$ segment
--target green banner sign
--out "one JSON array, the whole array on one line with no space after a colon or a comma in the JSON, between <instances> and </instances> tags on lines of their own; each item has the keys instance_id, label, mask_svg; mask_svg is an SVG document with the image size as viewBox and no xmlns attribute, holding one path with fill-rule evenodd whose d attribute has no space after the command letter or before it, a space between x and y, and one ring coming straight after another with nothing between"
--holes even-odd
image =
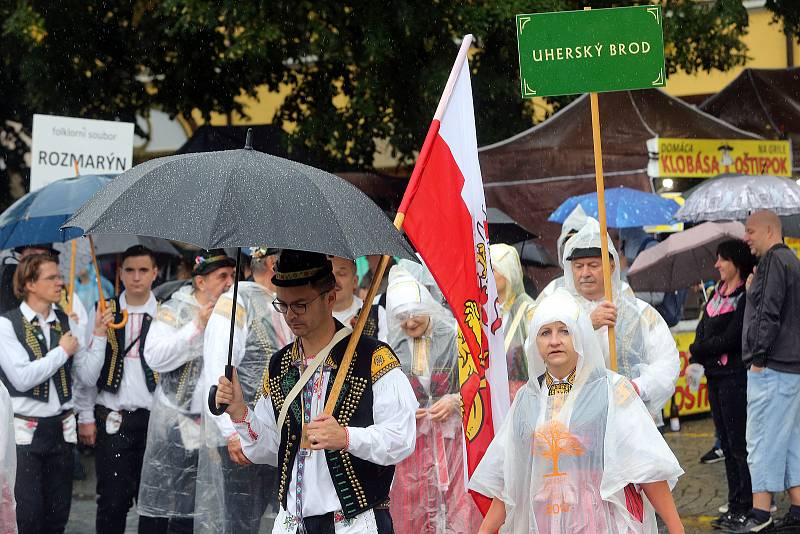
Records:
<instances>
[{"instance_id":1,"label":"green banner sign","mask_svg":"<svg viewBox=\"0 0 800 534\"><path fill-rule=\"evenodd\" d=\"M661 6L637 6L631 7L516 15L520 68L521 90L523 98L570 94L664 87L666 83Z\"/></svg>"}]
</instances>

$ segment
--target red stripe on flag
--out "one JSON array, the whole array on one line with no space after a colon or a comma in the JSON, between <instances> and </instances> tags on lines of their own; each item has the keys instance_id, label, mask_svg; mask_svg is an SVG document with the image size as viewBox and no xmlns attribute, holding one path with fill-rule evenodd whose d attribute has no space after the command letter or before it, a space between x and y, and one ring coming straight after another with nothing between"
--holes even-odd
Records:
<instances>
[{"instance_id":1,"label":"red stripe on flag","mask_svg":"<svg viewBox=\"0 0 800 534\"><path fill-rule=\"evenodd\" d=\"M467 346L466 355L460 354L461 394L464 404L464 428L467 441L467 475L471 476L493 438L492 414L489 387L485 374L488 363L488 343L482 324L482 307L485 301L478 282L475 243L473 235L473 219L461 195L465 179L446 142L438 133L438 121L434 121L428 133L434 132L434 137L426 140L423 151L403 203L405 217L403 228L410 240L422 256L453 311ZM484 515L491 501L486 498L473 493L474 498ZM468 377L464 376L464 369L471 371Z\"/></svg>"}]
</instances>

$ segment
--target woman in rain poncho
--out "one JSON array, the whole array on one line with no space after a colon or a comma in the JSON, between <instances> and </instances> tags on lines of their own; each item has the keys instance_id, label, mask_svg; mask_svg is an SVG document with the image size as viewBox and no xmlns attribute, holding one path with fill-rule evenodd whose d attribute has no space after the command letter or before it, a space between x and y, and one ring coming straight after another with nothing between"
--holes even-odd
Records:
<instances>
[{"instance_id":1,"label":"woman in rain poncho","mask_svg":"<svg viewBox=\"0 0 800 534\"><path fill-rule=\"evenodd\" d=\"M658 425L662 423L662 409L672 396L680 370L680 359L674 339L666 323L656 310L626 289L620 278L620 261L616 250L609 239L609 252L613 262L611 275L613 306L604 301L603 278L600 256L601 240L599 222L589 217L581 230L567 241L564 252L565 288L589 316L606 360L606 366L610 365L607 324L614 323L615 331L618 372L632 381L634 386ZM609 319L614 309L615 320Z\"/></svg>"},{"instance_id":2,"label":"woman in rain poncho","mask_svg":"<svg viewBox=\"0 0 800 534\"><path fill-rule=\"evenodd\" d=\"M605 369L603 356L587 314L565 290L558 290L538 306L529 329L531 333L526 351L529 360L545 361L547 372L537 379L532 377L518 393L508 416L472 477L469 488L493 499L492 506L478 533L488 533L500 528L500 533L603 534L657 534L655 511L662 517L671 534L681 534L683 530L670 491L683 472L627 379Z\"/></svg>"},{"instance_id":3,"label":"woman in rain poncho","mask_svg":"<svg viewBox=\"0 0 800 534\"><path fill-rule=\"evenodd\" d=\"M13 411L11 398L4 384L0 382L0 427L2 431L0 435L0 534L17 534L14 491L16 474L16 456L15 433L13 421Z\"/></svg>"},{"instance_id":4,"label":"woman in rain poncho","mask_svg":"<svg viewBox=\"0 0 800 534\"><path fill-rule=\"evenodd\" d=\"M435 302L428 290L407 271L398 265L390 271L387 296L388 339L414 389L418 400L416 449L413 455L397 465L391 493L390 509L396 532L419 534L471 534L480 520L480 513L464 487L464 449L458 388L456 321L443 307Z\"/></svg>"},{"instance_id":5,"label":"woman in rain poncho","mask_svg":"<svg viewBox=\"0 0 800 534\"><path fill-rule=\"evenodd\" d=\"M501 313L507 360L509 387L512 401L518 389L528 381L528 369L524 349L528 334L528 328L534 311L534 300L525 293L523 282L523 273L519 255L515 248L506 244L494 244L490 247L492 261L499 299L502 305Z\"/></svg>"}]
</instances>

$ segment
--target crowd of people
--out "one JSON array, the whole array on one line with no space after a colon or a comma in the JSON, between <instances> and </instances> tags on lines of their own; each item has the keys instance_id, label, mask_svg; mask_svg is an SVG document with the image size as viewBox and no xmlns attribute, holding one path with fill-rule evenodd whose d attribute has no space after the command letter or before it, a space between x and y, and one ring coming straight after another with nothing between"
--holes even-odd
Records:
<instances>
[{"instance_id":1,"label":"crowd of people","mask_svg":"<svg viewBox=\"0 0 800 534\"><path fill-rule=\"evenodd\" d=\"M670 534L684 532L671 492L683 470L661 434L663 409L674 393L681 368L677 346L661 312L636 295L624 279L624 260L609 239L612 300L605 300L600 224L578 210L565 221L557 246L563 273L535 298L525 292L519 255L513 246L494 244L491 253L502 317L512 407L473 476L467 481L459 377L458 326L425 264L394 260L370 309L364 309L355 262L316 253L260 247L250 250L249 277L237 283L237 262L222 250L198 251L191 266L190 280L152 291L159 269L155 255L140 244L121 255L118 274L124 290L103 302L84 290L67 299L56 252L47 244L19 249L14 266L0 274L0 426L0 533L63 533L70 515L75 444L93 448L97 486L96 532L122 533L134 505L140 533L259 533L263 517L273 518L273 533L529 533L657 533L657 515ZM707 376L711 410L726 468L729 502L713 525L728 532L800 532L800 260L783 244L780 218L769 212L757 212L747 220L745 241L731 240L719 245L716 265L721 277L703 310L688 358ZM772 519L772 494L788 490L792 506L781 519ZM350 341L358 314L368 313L363 336ZM486 498L483 510L467 489ZM349 344L355 348L352 363L345 361ZM229 352L235 372L225 376Z\"/></svg>"}]
</instances>

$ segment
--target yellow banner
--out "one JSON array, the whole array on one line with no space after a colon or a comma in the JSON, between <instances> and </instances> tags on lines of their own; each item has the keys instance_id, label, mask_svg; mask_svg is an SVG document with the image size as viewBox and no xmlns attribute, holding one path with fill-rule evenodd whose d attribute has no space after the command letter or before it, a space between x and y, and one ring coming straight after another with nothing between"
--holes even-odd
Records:
<instances>
[{"instance_id":1,"label":"yellow banner","mask_svg":"<svg viewBox=\"0 0 800 534\"><path fill-rule=\"evenodd\" d=\"M785 244L793 251L794 251L797 256L800 257L800 238L790 237L785 237L784 240Z\"/></svg>"},{"instance_id":2,"label":"yellow banner","mask_svg":"<svg viewBox=\"0 0 800 534\"><path fill-rule=\"evenodd\" d=\"M711 177L725 173L731 173L751 175L769 175L790 177L792 169L791 141L757 140L689 139L665 138L658 138L658 177L677 177L696 178Z\"/></svg>"},{"instance_id":3,"label":"yellow banner","mask_svg":"<svg viewBox=\"0 0 800 534\"><path fill-rule=\"evenodd\" d=\"M688 363L688 351L695 338L695 332L683 332L673 334L679 352L681 363L681 371L676 385L675 394L675 401L678 408L679 416L704 413L710 412L710 407L708 395L708 389L705 376L702 378L701 383L697 392L692 392L687 385L685 377L685 370ZM664 409L665 417L669 418L671 402L668 402Z\"/></svg>"}]
</instances>

